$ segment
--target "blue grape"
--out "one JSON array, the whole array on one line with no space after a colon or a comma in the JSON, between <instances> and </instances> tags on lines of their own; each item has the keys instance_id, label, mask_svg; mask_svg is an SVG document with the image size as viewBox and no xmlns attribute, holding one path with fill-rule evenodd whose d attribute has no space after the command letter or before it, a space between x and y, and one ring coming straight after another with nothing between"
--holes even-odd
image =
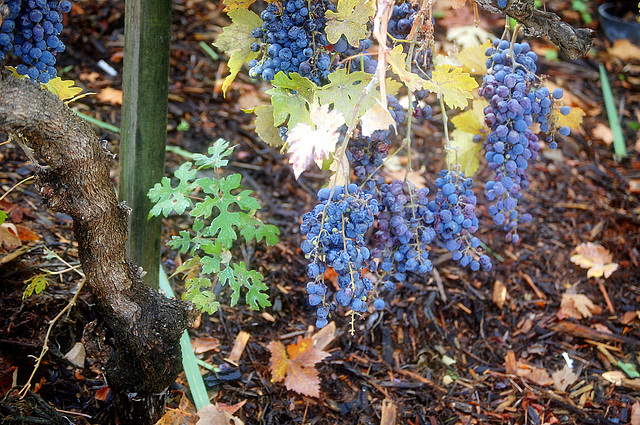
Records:
<instances>
[{"instance_id":1,"label":"blue grape","mask_svg":"<svg viewBox=\"0 0 640 425\"><path fill-rule=\"evenodd\" d=\"M57 74L53 66L56 61L56 54L65 50L64 44L59 40L58 36L62 30L62 13L68 13L71 9L71 3L66 0L61 2L36 0L10 0L7 5L9 10L9 14L0 27L0 59L4 58L8 52L22 59L23 64L19 64L16 68L21 75L25 75L31 79L42 83L46 83Z\"/></svg>"}]
</instances>

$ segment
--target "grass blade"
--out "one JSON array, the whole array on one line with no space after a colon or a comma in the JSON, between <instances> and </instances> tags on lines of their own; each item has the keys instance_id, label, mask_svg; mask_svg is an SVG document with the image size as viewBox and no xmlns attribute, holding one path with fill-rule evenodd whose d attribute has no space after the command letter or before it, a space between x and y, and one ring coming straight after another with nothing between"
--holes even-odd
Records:
<instances>
[{"instance_id":1,"label":"grass blade","mask_svg":"<svg viewBox=\"0 0 640 425\"><path fill-rule=\"evenodd\" d=\"M610 86L607 72L603 64L599 64L600 77L605 106L607 113L610 126L614 136L614 141L613 143L615 155L621 160L627 156L625 141L620 124L613 94Z\"/></svg>"},{"instance_id":2,"label":"grass blade","mask_svg":"<svg viewBox=\"0 0 640 425\"><path fill-rule=\"evenodd\" d=\"M99 120L83 113L78 111L74 111L77 115L90 123L95 125L101 128L115 133L120 134L120 129L117 127Z\"/></svg>"},{"instance_id":3,"label":"grass blade","mask_svg":"<svg viewBox=\"0 0 640 425\"><path fill-rule=\"evenodd\" d=\"M180 339L183 366L195 404L197 411L210 403L207 391L198 366L198 362L194 354L191 344L189 335L186 329ZM166 274L161 264L160 268L159 281L160 287L168 298L176 297L169 283L169 282Z\"/></svg>"}]
</instances>

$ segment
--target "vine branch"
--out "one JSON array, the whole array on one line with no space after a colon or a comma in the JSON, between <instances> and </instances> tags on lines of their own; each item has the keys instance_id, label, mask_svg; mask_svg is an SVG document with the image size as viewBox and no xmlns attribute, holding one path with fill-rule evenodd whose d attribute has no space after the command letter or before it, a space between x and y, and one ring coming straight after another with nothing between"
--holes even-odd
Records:
<instances>
[{"instance_id":1,"label":"vine branch","mask_svg":"<svg viewBox=\"0 0 640 425\"><path fill-rule=\"evenodd\" d=\"M572 60L585 56L591 47L596 33L592 30L587 28L574 28L554 13L535 9L533 0L510 0L505 8L498 7L495 0L473 0L482 8L492 13L502 13L513 18L522 25L521 32L525 35L535 37L547 36L553 44L557 46L566 57Z\"/></svg>"}]
</instances>

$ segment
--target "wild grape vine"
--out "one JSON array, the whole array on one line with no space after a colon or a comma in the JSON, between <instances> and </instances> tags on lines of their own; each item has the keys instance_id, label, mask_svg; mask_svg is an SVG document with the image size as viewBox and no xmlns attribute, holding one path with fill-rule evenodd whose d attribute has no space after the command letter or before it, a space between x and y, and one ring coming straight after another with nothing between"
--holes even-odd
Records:
<instances>
[{"instance_id":1,"label":"wild grape vine","mask_svg":"<svg viewBox=\"0 0 640 425\"><path fill-rule=\"evenodd\" d=\"M16 68L17 72L41 83L46 83L52 78L56 77L57 72L54 66L56 62L56 55L65 50L65 44L58 38L63 28L62 21L62 13L68 13L71 9L71 3L67 0L60 1L34 0L10 0L6 3L9 13L0 26L0 60L4 59L8 54L12 54L22 61Z\"/></svg>"},{"instance_id":2,"label":"wild grape vine","mask_svg":"<svg viewBox=\"0 0 640 425\"><path fill-rule=\"evenodd\" d=\"M271 144L289 146L297 175L313 161L333 160L333 183L317 191L317 205L301 218L302 250L308 260L306 288L310 305L316 308L316 327L324 327L333 313L344 307L353 319L371 309L385 310L383 295L410 280L422 280L433 268L431 256L435 246L450 252L452 259L471 271L492 270L491 260L477 234L481 223L477 215L473 173L457 162L457 152L448 135L445 106L464 109L477 83L467 74L443 64L433 65L433 21L429 8L406 2L393 5L390 12L377 14L372 2L361 0L339 0L336 6L326 0L283 0L268 4L259 17L251 12L235 12L231 19L250 23L250 45L245 54L250 76L272 83L270 107L258 107L257 132ZM550 148L556 148L555 134L568 135L569 128L559 124L559 117L571 111L560 103L561 89L550 93L536 72L537 57L528 44L496 39L486 53L486 73L478 93L488 101L478 135L471 138L485 150L484 156L492 176L484 185L486 198L491 202L488 211L495 224L506 229L507 240L518 243L517 225L530 219L530 215L522 212L522 191L529 187L528 168L541 149L538 127ZM406 151L411 168L411 128L433 118L434 101L438 101L445 129L447 165L431 183L432 192L426 187L417 188L408 178L387 180L379 173L390 156ZM379 81L391 73L407 87L408 102L403 106L394 81ZM227 52L234 49L234 33L230 32L215 44ZM385 124L371 127L369 113L377 107L376 118L387 116ZM264 120L277 126L279 138L265 129ZM388 42L386 53L380 53L373 40ZM342 119L334 126L336 112L340 112ZM382 56L388 69L379 70ZM308 153L302 163L300 151ZM380 28L388 30L383 38Z\"/></svg>"}]
</instances>

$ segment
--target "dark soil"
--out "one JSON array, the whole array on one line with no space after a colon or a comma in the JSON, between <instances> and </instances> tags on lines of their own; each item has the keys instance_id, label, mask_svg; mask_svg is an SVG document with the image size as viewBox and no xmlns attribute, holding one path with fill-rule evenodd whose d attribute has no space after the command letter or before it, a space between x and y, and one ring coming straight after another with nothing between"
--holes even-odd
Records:
<instances>
[{"instance_id":1,"label":"dark soil","mask_svg":"<svg viewBox=\"0 0 640 425\"><path fill-rule=\"evenodd\" d=\"M205 152L209 144L221 136L237 146L227 171L242 173L244 185L261 198L261 219L281 228L281 242L274 247L240 246L234 254L266 277L273 307L257 313L246 306L223 308L214 316L203 315L191 333L194 338L216 337L220 346L199 356L208 363L226 368L226 373L206 376L213 402L232 404L247 401L236 414L247 424L380 424L382 399L389 398L397 407L397 424L640 424L640 386L632 371L638 370L640 335L640 137L640 58L622 60L606 50L612 44L600 36L590 56L574 62L541 59L541 72L573 95L571 102L587 112L582 128L567 137L559 136L559 151L547 151L531 170L531 184L525 203L534 220L520 228L521 241L514 247L493 224L484 206L479 208L482 240L496 254L491 272L470 273L449 259L445 249L433 248L434 272L400 287L385 310L356 321L356 335L349 335L349 319L336 315L337 336L327 349L332 355L319 364L321 398L303 397L270 380L268 343L276 339L288 343L313 330L314 311L306 302L305 258L300 250L300 214L313 208L316 192L328 176L320 171L306 173L296 182L286 157L256 138L251 116L240 110L264 102L266 85L257 84L241 73L225 99L219 89L227 72L223 58L213 60L198 45L199 40L209 43L227 22L217 3L179 0L174 5L168 144L194 152ZM2 259L14 250L0 250L2 285L0 300L0 397L0 419L23 415L23 423L59 423L61 414L74 423L107 424L113 420L112 402L101 372L102 360L99 348L86 357L85 368L76 368L63 356L78 342L94 341L96 323L90 294L81 292L76 306L58 321L49 338L49 349L32 382L32 393L20 400L11 386L26 384L42 347L48 324L74 295L80 277L73 271L49 277L48 289L23 301L24 281L39 273L42 267L56 272L67 268L46 254L49 248L71 265L79 264L69 217L47 211L29 182L8 195L3 210L15 206L9 220L35 230L39 240L25 243L29 250L9 261ZM121 89L124 2L114 0L77 0L64 33L68 48L59 60L65 79L72 79L88 91L98 93L106 87ZM618 163L602 129L608 127L598 75L598 64L603 62L610 73L630 156ZM606 247L619 267L609 278L587 278L587 271L569 261L577 245L590 241ZM414 161L425 164L428 186L443 163L438 120L416 130ZM13 143L0 146L0 180L4 192L34 171L23 152ZM581 319L558 317L562 295L569 292L585 294L601 312ZM89 95L71 106L112 125L119 125L119 107ZM565 355L572 359L577 378L565 388L536 374L563 370ZM237 366L225 361L240 330L252 335ZM585 25L565 0L546 3L575 26ZM189 225L182 216L165 219L165 239ZM603 378L627 365L632 370L622 385L616 386ZM170 274L185 258L166 248L162 257ZM500 35L502 22L495 16L483 15L484 24ZM167 153L167 170L174 171L184 160L179 154ZM182 376L174 386L173 408L188 384ZM95 127L117 153L118 135ZM109 77L96 64L100 58L114 67L119 76ZM482 165L476 180L479 194L489 174ZM533 43L542 58L552 46L539 39ZM611 312L599 283L610 297ZM188 131L177 131L179 124L188 123ZM180 282L176 279L173 287L180 293Z\"/></svg>"}]
</instances>

